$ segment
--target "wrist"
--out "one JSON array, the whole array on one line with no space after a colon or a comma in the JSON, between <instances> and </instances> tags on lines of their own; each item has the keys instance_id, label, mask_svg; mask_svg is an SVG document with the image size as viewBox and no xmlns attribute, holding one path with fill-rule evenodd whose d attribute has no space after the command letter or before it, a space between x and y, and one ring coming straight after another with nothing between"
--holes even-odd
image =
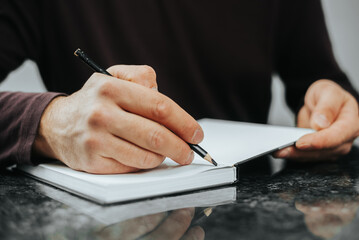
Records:
<instances>
[{"instance_id":1,"label":"wrist","mask_svg":"<svg viewBox=\"0 0 359 240\"><path fill-rule=\"evenodd\" d=\"M38 127L37 134L32 148L34 153L38 155L50 158L54 158L54 159L58 158L55 153L52 146L52 131L53 123L56 118L56 112L58 112L58 108L59 102L66 98L67 97L61 96L54 98L48 105L45 109L41 117L40 123Z\"/></svg>"}]
</instances>

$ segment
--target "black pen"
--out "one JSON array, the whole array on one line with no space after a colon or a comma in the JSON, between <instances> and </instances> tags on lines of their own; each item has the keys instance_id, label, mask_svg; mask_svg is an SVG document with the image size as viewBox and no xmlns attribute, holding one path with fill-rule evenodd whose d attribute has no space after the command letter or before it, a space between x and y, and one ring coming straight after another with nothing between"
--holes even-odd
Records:
<instances>
[{"instance_id":1,"label":"black pen","mask_svg":"<svg viewBox=\"0 0 359 240\"><path fill-rule=\"evenodd\" d=\"M111 74L104 69L102 68L86 55L82 50L78 48L74 53L74 55L78 57L85 63L89 66L95 71L106 75L112 76ZM216 166L217 166L217 164L215 160L208 154L208 152L203 149L203 148L196 144L192 144L188 143L191 149L204 159L209 162Z\"/></svg>"}]
</instances>

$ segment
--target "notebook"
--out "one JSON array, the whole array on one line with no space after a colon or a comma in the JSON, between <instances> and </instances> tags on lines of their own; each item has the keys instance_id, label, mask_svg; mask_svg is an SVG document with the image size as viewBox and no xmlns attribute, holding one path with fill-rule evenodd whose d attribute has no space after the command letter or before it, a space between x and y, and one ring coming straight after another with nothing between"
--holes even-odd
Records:
<instances>
[{"instance_id":1,"label":"notebook","mask_svg":"<svg viewBox=\"0 0 359 240\"><path fill-rule=\"evenodd\" d=\"M236 167L241 163L291 145L303 135L313 132L311 129L307 129L240 122L211 119L203 119L199 122L205 133L205 138L200 145L209 152L219 165L216 167L197 156L191 165L181 166L167 158L159 167L149 170L145 170L135 173L103 175L91 174L70 169L60 162L41 164L37 166L21 165L16 168L30 176L101 204L107 204L134 200L189 191L234 183L237 179L236 172Z\"/></svg>"}]
</instances>

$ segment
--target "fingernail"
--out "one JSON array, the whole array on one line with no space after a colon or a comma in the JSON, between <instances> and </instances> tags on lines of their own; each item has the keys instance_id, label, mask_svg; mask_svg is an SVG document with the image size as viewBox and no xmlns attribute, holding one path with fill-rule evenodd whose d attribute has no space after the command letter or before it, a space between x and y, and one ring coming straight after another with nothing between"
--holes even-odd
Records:
<instances>
[{"instance_id":1,"label":"fingernail","mask_svg":"<svg viewBox=\"0 0 359 240\"><path fill-rule=\"evenodd\" d=\"M315 114L314 118L314 122L321 128L326 128L330 126L330 123L324 114Z\"/></svg>"},{"instance_id":2,"label":"fingernail","mask_svg":"<svg viewBox=\"0 0 359 240\"><path fill-rule=\"evenodd\" d=\"M197 129L194 134L191 141L193 141L190 143L194 143L196 144L200 143L203 139L204 135L203 137L203 131L202 131L199 129Z\"/></svg>"},{"instance_id":3,"label":"fingernail","mask_svg":"<svg viewBox=\"0 0 359 240\"><path fill-rule=\"evenodd\" d=\"M188 156L188 158L186 162L185 163L185 164L189 164L192 163L193 159L194 161L194 153L192 150Z\"/></svg>"},{"instance_id":4,"label":"fingernail","mask_svg":"<svg viewBox=\"0 0 359 240\"><path fill-rule=\"evenodd\" d=\"M303 150L310 150L311 149L311 145L307 143L297 143L296 146L298 149Z\"/></svg>"},{"instance_id":5,"label":"fingernail","mask_svg":"<svg viewBox=\"0 0 359 240\"><path fill-rule=\"evenodd\" d=\"M286 149L282 151L276 156L279 158L285 158L289 156L290 152L290 150L288 149Z\"/></svg>"},{"instance_id":6,"label":"fingernail","mask_svg":"<svg viewBox=\"0 0 359 240\"><path fill-rule=\"evenodd\" d=\"M157 91L158 91L158 87L153 87L150 89Z\"/></svg>"}]
</instances>

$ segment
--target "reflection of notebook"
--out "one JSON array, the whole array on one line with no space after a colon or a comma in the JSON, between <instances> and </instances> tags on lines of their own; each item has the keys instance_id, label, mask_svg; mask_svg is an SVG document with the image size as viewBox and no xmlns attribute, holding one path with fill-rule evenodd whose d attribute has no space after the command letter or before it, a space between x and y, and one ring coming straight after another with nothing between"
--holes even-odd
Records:
<instances>
[{"instance_id":1,"label":"reflection of notebook","mask_svg":"<svg viewBox=\"0 0 359 240\"><path fill-rule=\"evenodd\" d=\"M106 206L99 205L74 196L65 192L45 185L38 185L40 191L46 195L73 208L77 211L81 212L107 225L117 223L131 219L173 210L194 207L212 207L231 203L236 200L236 188L233 186L216 188L208 190L204 190L188 193L165 197L161 197L153 199L138 201L122 204Z\"/></svg>"},{"instance_id":2,"label":"reflection of notebook","mask_svg":"<svg viewBox=\"0 0 359 240\"><path fill-rule=\"evenodd\" d=\"M31 176L48 183L103 204L144 198L211 187L233 183L236 179L236 172L235 165L248 160L265 154L292 144L299 138L305 134L312 132L312 130L304 129L228 121L208 119L203 119L199 121L205 133L205 139L201 145L204 149L208 150L212 157L220 164L216 168L197 156L192 164L187 166L180 166L168 159L159 167L155 169L128 174L106 175L98 175L75 171L59 163L43 164L35 167L31 166L18 166L18 168Z\"/></svg>"}]
</instances>

